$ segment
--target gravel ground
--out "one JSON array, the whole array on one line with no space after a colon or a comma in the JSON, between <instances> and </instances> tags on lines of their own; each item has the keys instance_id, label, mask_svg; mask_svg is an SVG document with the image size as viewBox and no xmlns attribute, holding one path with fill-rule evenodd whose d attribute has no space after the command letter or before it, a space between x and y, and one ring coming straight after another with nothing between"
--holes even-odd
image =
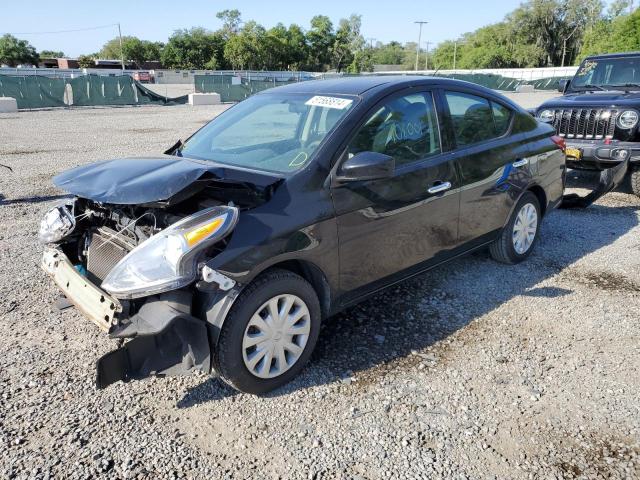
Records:
<instances>
[{"instance_id":1,"label":"gravel ground","mask_svg":"<svg viewBox=\"0 0 640 480\"><path fill-rule=\"evenodd\" d=\"M0 478L278 478L351 479L424 478L638 478L640 474L640 365L638 312L640 307L640 199L624 193L609 194L586 211L554 211L544 220L542 236L532 257L519 266L504 266L491 261L485 251L463 258L394 288L326 322L311 364L294 383L264 398L235 393L215 379L200 375L118 384L99 392L94 387L94 361L115 345L73 309L58 313L52 307L58 291L39 269L40 249L36 239L39 220L60 192L51 185L51 176L76 165L111 157L158 153L217 114L222 107L146 107L44 111L0 115L0 163L13 167L13 173L2 169L0 215Z\"/></svg>"}]
</instances>

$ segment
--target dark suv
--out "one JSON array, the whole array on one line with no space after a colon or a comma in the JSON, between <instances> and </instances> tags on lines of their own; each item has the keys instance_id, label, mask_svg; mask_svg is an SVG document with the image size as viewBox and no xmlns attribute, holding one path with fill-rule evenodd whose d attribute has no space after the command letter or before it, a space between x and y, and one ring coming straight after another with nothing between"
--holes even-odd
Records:
<instances>
[{"instance_id":1,"label":"dark suv","mask_svg":"<svg viewBox=\"0 0 640 480\"><path fill-rule=\"evenodd\" d=\"M628 160L631 185L634 193L640 196L640 52L592 56L587 58L581 63L575 76L569 81L560 81L559 90L565 95L545 102L536 111L537 118L552 125L558 135L564 138L567 144L567 165L571 168L586 170L605 170Z\"/></svg>"},{"instance_id":2,"label":"dark suv","mask_svg":"<svg viewBox=\"0 0 640 480\"><path fill-rule=\"evenodd\" d=\"M542 216L562 200L565 169L563 143L548 125L539 122L505 97L466 82L418 77L366 77L339 80L309 81L268 90L235 105L164 155L148 158L126 158L82 166L55 177L55 184L75 196L47 213L41 224L40 237L46 245L42 264L64 293L67 305L73 304L114 339L129 339L123 346L98 360L98 387L104 387L116 381L180 373L195 369L217 372L238 390L261 394L295 377L309 358L318 337L321 321L383 288L473 250L488 246L493 258L506 263L519 263L531 253L539 233Z\"/></svg>"}]
</instances>

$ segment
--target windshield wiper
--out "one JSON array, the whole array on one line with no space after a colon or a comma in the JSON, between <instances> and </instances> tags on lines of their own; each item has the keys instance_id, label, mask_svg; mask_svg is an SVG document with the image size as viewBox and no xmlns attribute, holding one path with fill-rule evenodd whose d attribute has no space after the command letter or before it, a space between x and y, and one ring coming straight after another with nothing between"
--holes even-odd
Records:
<instances>
[{"instance_id":1,"label":"windshield wiper","mask_svg":"<svg viewBox=\"0 0 640 480\"><path fill-rule=\"evenodd\" d=\"M596 90L605 91L606 89L601 86L597 85L590 84L586 84L581 87L581 88L585 90Z\"/></svg>"},{"instance_id":2,"label":"windshield wiper","mask_svg":"<svg viewBox=\"0 0 640 480\"><path fill-rule=\"evenodd\" d=\"M640 88L640 83L624 83L626 84L621 84L611 85L612 88L627 88L631 87Z\"/></svg>"}]
</instances>

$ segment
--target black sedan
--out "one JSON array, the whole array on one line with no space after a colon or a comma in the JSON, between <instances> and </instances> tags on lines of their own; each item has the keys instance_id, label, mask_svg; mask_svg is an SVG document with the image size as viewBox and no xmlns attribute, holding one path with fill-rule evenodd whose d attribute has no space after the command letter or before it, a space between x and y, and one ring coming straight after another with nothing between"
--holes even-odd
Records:
<instances>
[{"instance_id":1,"label":"black sedan","mask_svg":"<svg viewBox=\"0 0 640 480\"><path fill-rule=\"evenodd\" d=\"M187 139L158 157L117 159L79 167L55 177L54 183L74 197L48 212L41 224L40 237L46 245L42 264L67 297L62 306L74 305L113 338L128 341L98 361L97 385L102 388L114 382L198 370L217 373L238 390L259 394L283 385L300 372L315 346L322 320L388 286L461 255L487 246L494 259L511 264L524 260L533 250L544 214L561 202L565 175L564 143L549 125L540 123L520 107L493 91L464 82L435 77L368 77L304 82L269 90L235 105Z\"/></svg>"}]
</instances>

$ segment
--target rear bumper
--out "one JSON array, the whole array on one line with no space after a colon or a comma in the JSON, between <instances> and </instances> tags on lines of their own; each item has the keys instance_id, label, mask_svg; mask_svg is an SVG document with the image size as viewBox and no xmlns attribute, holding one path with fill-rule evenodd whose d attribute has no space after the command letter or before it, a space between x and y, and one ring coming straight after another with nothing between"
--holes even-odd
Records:
<instances>
[{"instance_id":1,"label":"rear bumper","mask_svg":"<svg viewBox=\"0 0 640 480\"><path fill-rule=\"evenodd\" d=\"M45 247L42 259L42 269L49 274L64 294L81 312L101 329L106 332L115 324L117 313L122 311L122 307L119 301L95 285L77 271L67 257L61 250L51 247Z\"/></svg>"},{"instance_id":2,"label":"rear bumper","mask_svg":"<svg viewBox=\"0 0 640 480\"><path fill-rule=\"evenodd\" d=\"M567 148L574 148L580 150L581 158L577 160L567 156L567 166L572 169L595 170L599 171L614 167L625 160L622 158L618 157L619 152L626 151L629 158L629 165L640 165L640 143L634 142L629 142L613 141L609 144L587 140L580 140L573 139L566 140Z\"/></svg>"}]
</instances>

